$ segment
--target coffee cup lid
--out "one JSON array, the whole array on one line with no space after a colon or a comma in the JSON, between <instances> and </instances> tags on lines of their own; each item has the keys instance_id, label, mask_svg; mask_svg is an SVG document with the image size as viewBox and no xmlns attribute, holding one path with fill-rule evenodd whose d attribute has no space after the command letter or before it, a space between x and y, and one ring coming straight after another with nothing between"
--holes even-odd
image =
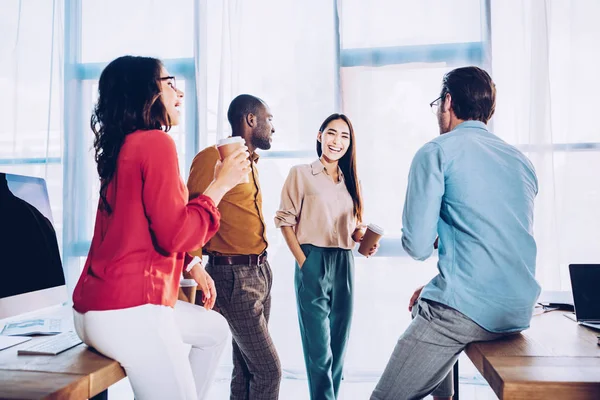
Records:
<instances>
[{"instance_id":1,"label":"coffee cup lid","mask_svg":"<svg viewBox=\"0 0 600 400\"><path fill-rule=\"evenodd\" d=\"M193 287L197 286L197 282L193 279L181 279L180 282L180 287Z\"/></svg>"},{"instance_id":2,"label":"coffee cup lid","mask_svg":"<svg viewBox=\"0 0 600 400\"><path fill-rule=\"evenodd\" d=\"M379 234L379 235L383 235L384 233L384 229L377 225L370 223L372 224L368 224L367 228L373 232Z\"/></svg>"},{"instance_id":3,"label":"coffee cup lid","mask_svg":"<svg viewBox=\"0 0 600 400\"><path fill-rule=\"evenodd\" d=\"M222 139L221 139L217 142L217 146L221 146L230 144L235 143L245 143L244 139L242 137L238 136L233 136L235 137L230 137Z\"/></svg>"}]
</instances>

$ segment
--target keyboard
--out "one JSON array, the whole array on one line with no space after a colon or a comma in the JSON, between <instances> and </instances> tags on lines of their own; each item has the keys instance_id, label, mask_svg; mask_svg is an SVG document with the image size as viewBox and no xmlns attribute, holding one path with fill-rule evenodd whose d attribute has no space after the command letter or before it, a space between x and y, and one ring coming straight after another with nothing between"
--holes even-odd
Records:
<instances>
[{"instance_id":1,"label":"keyboard","mask_svg":"<svg viewBox=\"0 0 600 400\"><path fill-rule=\"evenodd\" d=\"M18 355L56 355L64 351L74 347L82 343L82 341L75 332L74 331L61 333L47 339L36 341L18 350Z\"/></svg>"}]
</instances>

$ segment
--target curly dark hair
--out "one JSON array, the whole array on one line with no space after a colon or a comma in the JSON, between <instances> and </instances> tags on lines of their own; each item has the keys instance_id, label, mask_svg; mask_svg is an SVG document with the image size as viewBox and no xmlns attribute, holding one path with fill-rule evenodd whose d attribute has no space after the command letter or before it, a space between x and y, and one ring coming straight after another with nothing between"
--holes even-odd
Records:
<instances>
[{"instance_id":1,"label":"curly dark hair","mask_svg":"<svg viewBox=\"0 0 600 400\"><path fill-rule=\"evenodd\" d=\"M162 129L166 132L171 128L171 122L166 109L160 99L161 94L160 83L162 62L156 58L133 56L123 56L112 61L103 71L100 77L98 91L99 95L91 119L91 128L95 135L94 146L97 169L101 183L100 190L101 208L108 213L112 213L112 209L107 199L107 189L116 172L119 153L127 135L138 130Z\"/></svg>"}]
</instances>

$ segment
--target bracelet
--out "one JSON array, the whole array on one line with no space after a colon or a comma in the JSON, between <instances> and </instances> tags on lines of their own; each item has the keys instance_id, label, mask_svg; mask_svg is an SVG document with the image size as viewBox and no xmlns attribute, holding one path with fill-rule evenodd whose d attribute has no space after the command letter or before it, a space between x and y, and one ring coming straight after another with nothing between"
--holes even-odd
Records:
<instances>
[{"instance_id":1,"label":"bracelet","mask_svg":"<svg viewBox=\"0 0 600 400\"><path fill-rule=\"evenodd\" d=\"M193 267L198 264L201 264L202 266L202 260L200 257L196 256L195 256L185 269L185 272L190 272Z\"/></svg>"}]
</instances>

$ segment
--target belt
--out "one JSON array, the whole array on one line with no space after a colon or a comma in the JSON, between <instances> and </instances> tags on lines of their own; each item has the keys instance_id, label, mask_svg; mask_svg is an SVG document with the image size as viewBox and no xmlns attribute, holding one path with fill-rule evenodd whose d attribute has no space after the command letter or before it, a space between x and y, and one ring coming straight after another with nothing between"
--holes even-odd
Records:
<instances>
[{"instance_id":1,"label":"belt","mask_svg":"<svg viewBox=\"0 0 600 400\"><path fill-rule=\"evenodd\" d=\"M209 263L213 265L247 265L254 266L261 265L266 262L267 258L267 253L266 251L259 255L209 255Z\"/></svg>"}]
</instances>

